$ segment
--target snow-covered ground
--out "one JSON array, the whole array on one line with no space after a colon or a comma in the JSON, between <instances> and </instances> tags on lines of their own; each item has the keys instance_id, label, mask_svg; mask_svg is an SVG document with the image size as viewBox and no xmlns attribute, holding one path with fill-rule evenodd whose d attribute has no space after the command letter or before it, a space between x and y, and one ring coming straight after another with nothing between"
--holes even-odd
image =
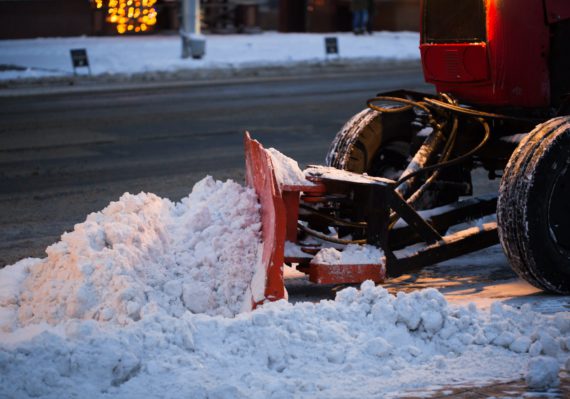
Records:
<instances>
[{"instance_id":1,"label":"snow-covered ground","mask_svg":"<svg viewBox=\"0 0 570 399\"><path fill-rule=\"evenodd\" d=\"M348 33L314 34L283 34L272 32L266 32L261 34L247 35L207 35L206 56L201 60L181 59L181 39L177 36L156 35L136 37L101 37L45 38L18 40L0 40L0 65L12 67L0 69L0 80L69 76L73 74L70 49L86 48L93 75L128 75L161 72L170 73L189 70L199 71L230 70L269 67L288 67L304 65L318 65L333 61L357 61L370 60L399 61L419 59L419 35L414 32L378 32L368 36L358 36ZM327 57L325 53L324 37L338 37L339 55ZM87 68L79 68L77 73L86 74Z\"/></svg>"},{"instance_id":2,"label":"snow-covered ground","mask_svg":"<svg viewBox=\"0 0 570 399\"><path fill-rule=\"evenodd\" d=\"M180 204L150 194L126 195L100 212L92 214L48 249L45 259L26 259L0 270L0 397L83 397L298 398L400 397L406 392L429 392L445 386L481 385L496 381L525 378L529 386L539 390L557 386L559 369L570 367L570 312L540 314L527 305L517 309L498 302L483 310L474 304L452 305L435 288L394 295L370 282L340 291L334 301L288 303L283 300L249 312L259 256L259 211L254 192L230 181L223 183L205 177Z\"/></svg>"}]
</instances>

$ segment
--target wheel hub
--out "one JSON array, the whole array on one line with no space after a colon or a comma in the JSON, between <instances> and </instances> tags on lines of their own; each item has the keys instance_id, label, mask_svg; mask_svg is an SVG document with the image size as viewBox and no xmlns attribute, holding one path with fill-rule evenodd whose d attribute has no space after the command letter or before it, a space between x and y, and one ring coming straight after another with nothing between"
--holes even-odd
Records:
<instances>
[{"instance_id":1,"label":"wheel hub","mask_svg":"<svg viewBox=\"0 0 570 399\"><path fill-rule=\"evenodd\" d=\"M390 179L397 180L405 169L409 162L408 160L409 150L409 143L401 141L394 141L384 146L380 147L373 160L370 168L367 173L372 176L383 177Z\"/></svg>"},{"instance_id":2,"label":"wheel hub","mask_svg":"<svg viewBox=\"0 0 570 399\"><path fill-rule=\"evenodd\" d=\"M552 190L550 197L548 213L548 218L551 238L561 247L566 251L570 251L570 168L567 166L560 174L557 178Z\"/></svg>"}]
</instances>

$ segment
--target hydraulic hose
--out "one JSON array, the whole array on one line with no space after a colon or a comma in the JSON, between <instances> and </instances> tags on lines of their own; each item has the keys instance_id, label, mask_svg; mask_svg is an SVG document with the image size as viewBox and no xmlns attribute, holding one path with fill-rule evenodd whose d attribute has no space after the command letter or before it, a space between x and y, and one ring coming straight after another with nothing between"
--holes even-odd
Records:
<instances>
[{"instance_id":1,"label":"hydraulic hose","mask_svg":"<svg viewBox=\"0 0 570 399\"><path fill-rule=\"evenodd\" d=\"M491 132L490 128L488 124L485 120L481 118L475 119L481 123L485 131L484 136L481 142L474 148L470 151L465 154L458 157L452 160L425 167L417 171L407 175L399 179L395 184L399 185L407 180L416 176L423 173L433 170L444 168L458 164L463 162L475 154L487 143L491 136Z\"/></svg>"},{"instance_id":2,"label":"hydraulic hose","mask_svg":"<svg viewBox=\"0 0 570 399\"><path fill-rule=\"evenodd\" d=\"M455 104L449 103L434 99L428 98L424 98L423 101L428 104L436 107L448 110L454 112L462 114L476 117L481 118L498 119L511 120L525 122L532 122L534 123L539 122L543 119L517 117L509 115L493 113L475 110L468 108Z\"/></svg>"}]
</instances>

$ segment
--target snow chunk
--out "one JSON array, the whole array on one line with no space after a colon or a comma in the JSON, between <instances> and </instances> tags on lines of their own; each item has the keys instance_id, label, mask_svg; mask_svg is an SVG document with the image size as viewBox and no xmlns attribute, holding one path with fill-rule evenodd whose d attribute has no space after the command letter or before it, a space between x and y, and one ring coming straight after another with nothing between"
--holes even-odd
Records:
<instances>
[{"instance_id":1,"label":"snow chunk","mask_svg":"<svg viewBox=\"0 0 570 399\"><path fill-rule=\"evenodd\" d=\"M280 185L303 186L311 186L314 184L306 180L304 173L299 167L296 161L286 156L274 148L269 148L267 150L271 157L273 167L277 181Z\"/></svg>"},{"instance_id":2,"label":"snow chunk","mask_svg":"<svg viewBox=\"0 0 570 399\"><path fill-rule=\"evenodd\" d=\"M529 337L521 336L516 339L511 343L509 348L513 351L519 353L525 353L529 350L531 343L531 341Z\"/></svg>"},{"instance_id":3,"label":"snow chunk","mask_svg":"<svg viewBox=\"0 0 570 399\"><path fill-rule=\"evenodd\" d=\"M377 337L369 341L366 346L366 353L369 353L378 357L383 357L389 355L390 351L391 351L392 347L385 339L381 337Z\"/></svg>"},{"instance_id":4,"label":"snow chunk","mask_svg":"<svg viewBox=\"0 0 570 399\"><path fill-rule=\"evenodd\" d=\"M528 370L526 377L526 382L529 388L537 390L543 390L560 385L559 384L559 379L558 375L560 368L557 359L551 357L542 356L533 358L529 363Z\"/></svg>"},{"instance_id":5,"label":"snow chunk","mask_svg":"<svg viewBox=\"0 0 570 399\"><path fill-rule=\"evenodd\" d=\"M286 241L285 246L284 253L286 257L308 258L311 258L311 255L303 251L302 250L300 246L290 241Z\"/></svg>"},{"instance_id":6,"label":"snow chunk","mask_svg":"<svg viewBox=\"0 0 570 399\"><path fill-rule=\"evenodd\" d=\"M334 248L323 248L316 254L312 261L314 263L326 265L349 264L376 264L381 263L384 254L381 249L371 245L362 245L350 244L345 247L344 250L340 251Z\"/></svg>"},{"instance_id":7,"label":"snow chunk","mask_svg":"<svg viewBox=\"0 0 570 399\"><path fill-rule=\"evenodd\" d=\"M423 128L417 133L418 138L419 137L426 137L433 133L433 128L430 126L428 126Z\"/></svg>"}]
</instances>

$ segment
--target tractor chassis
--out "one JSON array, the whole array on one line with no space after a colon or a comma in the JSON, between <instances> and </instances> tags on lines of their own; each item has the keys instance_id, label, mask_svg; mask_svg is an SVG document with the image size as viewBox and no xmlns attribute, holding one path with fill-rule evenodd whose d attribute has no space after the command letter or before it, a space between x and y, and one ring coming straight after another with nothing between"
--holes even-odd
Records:
<instances>
[{"instance_id":1,"label":"tractor chassis","mask_svg":"<svg viewBox=\"0 0 570 399\"><path fill-rule=\"evenodd\" d=\"M324 166L312 166L305 170L306 183L295 185L282 184L277 181L271 157L261 144L246 133L244 139L246 159L246 181L257 193L261 206L263 247L262 262L266 272L265 297L254 301L255 306L267 300L277 300L285 297L283 264L297 264L297 269L307 274L311 282L330 284L359 283L369 279L379 283L384 281L386 277L394 277L415 271L423 267L476 251L499 243L496 221L480 224L444 235L450 227L496 213L497 196L474 197L427 211L415 211L397 192L394 181L388 179L363 175ZM345 264L325 265L314 262L313 257L320 249L330 246L339 248L348 243L369 244L382 249L384 257L368 264ZM349 232L351 239L347 240L330 235L330 231Z\"/></svg>"},{"instance_id":2,"label":"tractor chassis","mask_svg":"<svg viewBox=\"0 0 570 399\"><path fill-rule=\"evenodd\" d=\"M497 198L495 194L471 198L426 211L415 211L396 191L394 182L381 178L367 177L322 166L313 166L306 169L307 179L315 184L322 190L315 196L311 191L301 192L294 190L289 195L299 199L298 204L291 200L286 208L286 213L292 207L303 205L303 209L309 209L307 205L326 204L333 207L335 202L341 202L345 207L349 198L353 204L363 204L359 221L365 228L364 243L382 248L385 256L386 277L394 277L417 270L423 267L479 250L499 243L496 222L490 222L471 227L446 235L446 231L452 226L478 219L495 213ZM400 221L390 230L390 209ZM320 218L308 212L305 219L310 222ZM302 213L298 220L304 220ZM308 246L305 251L312 250Z\"/></svg>"}]
</instances>

